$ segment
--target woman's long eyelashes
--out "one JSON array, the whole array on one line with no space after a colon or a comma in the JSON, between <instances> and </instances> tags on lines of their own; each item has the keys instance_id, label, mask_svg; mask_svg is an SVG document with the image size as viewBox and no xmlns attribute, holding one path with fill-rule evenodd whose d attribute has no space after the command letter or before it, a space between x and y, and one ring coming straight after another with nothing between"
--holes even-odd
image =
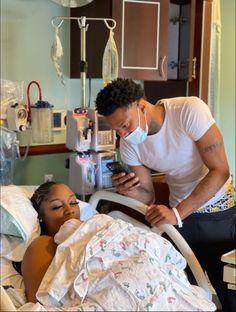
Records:
<instances>
[{"instance_id":1,"label":"woman's long eyelashes","mask_svg":"<svg viewBox=\"0 0 236 312\"><path fill-rule=\"evenodd\" d=\"M75 202L70 203L71 206L78 205L79 203L77 201Z\"/></svg>"},{"instance_id":2,"label":"woman's long eyelashes","mask_svg":"<svg viewBox=\"0 0 236 312\"><path fill-rule=\"evenodd\" d=\"M57 210L61 208L63 208L64 204L60 204L62 205L54 206L53 205L52 210ZM68 204L71 206L77 206L78 204L78 203L76 200L74 203L74 201Z\"/></svg>"},{"instance_id":3,"label":"woman's long eyelashes","mask_svg":"<svg viewBox=\"0 0 236 312\"><path fill-rule=\"evenodd\" d=\"M52 210L56 210L62 208L64 206L62 205L58 206L56 206L52 207Z\"/></svg>"}]
</instances>

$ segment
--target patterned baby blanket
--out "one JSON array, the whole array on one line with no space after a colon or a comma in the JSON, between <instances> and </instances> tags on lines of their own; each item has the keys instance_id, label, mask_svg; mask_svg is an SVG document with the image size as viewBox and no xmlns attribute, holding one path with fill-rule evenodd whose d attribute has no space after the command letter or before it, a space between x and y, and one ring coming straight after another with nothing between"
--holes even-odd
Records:
<instances>
[{"instance_id":1,"label":"patterned baby blanket","mask_svg":"<svg viewBox=\"0 0 236 312\"><path fill-rule=\"evenodd\" d=\"M212 302L208 300L204 290L197 286L193 286L188 282L184 270L186 262L182 255L177 251L169 241L155 233L134 226L121 220L116 220L106 215L99 214L94 216L81 225L75 220L70 220L65 223L55 237L55 241L59 244L54 258L44 277L37 293L37 297L43 309L51 310L88 311L215 311L216 307Z\"/></svg>"}]
</instances>

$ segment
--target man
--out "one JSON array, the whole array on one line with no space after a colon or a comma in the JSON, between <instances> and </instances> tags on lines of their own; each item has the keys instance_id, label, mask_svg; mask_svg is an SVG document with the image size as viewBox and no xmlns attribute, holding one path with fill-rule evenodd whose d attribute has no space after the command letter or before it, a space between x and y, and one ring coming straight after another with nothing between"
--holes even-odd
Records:
<instances>
[{"instance_id":1,"label":"man","mask_svg":"<svg viewBox=\"0 0 236 312\"><path fill-rule=\"evenodd\" d=\"M124 195L130 196L150 205L146 215L147 221L156 226L166 223L178 225L180 232L185 238L193 249L201 264L205 268L225 311L234 310L233 304L228 302L227 285L223 281L223 265L220 259L222 254L235 248L236 241L235 232L235 195L224 147L223 138L206 104L197 97L183 97L168 99L164 99L153 105L146 100L144 92L140 85L131 80L118 78L108 85L97 94L96 105L98 113L105 116L112 129L116 130L120 138L120 151L122 160L130 167L131 173L127 174L121 173L113 176L113 180L118 192ZM151 169L165 174L170 191L169 203L172 210L163 205L156 204L152 180L150 172Z\"/></svg>"}]
</instances>

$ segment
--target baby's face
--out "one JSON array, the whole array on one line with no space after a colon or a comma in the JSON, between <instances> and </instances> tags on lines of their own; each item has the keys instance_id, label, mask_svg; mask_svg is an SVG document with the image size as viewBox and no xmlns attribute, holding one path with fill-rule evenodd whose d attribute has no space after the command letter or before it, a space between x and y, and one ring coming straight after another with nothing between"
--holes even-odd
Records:
<instances>
[{"instance_id":1,"label":"baby's face","mask_svg":"<svg viewBox=\"0 0 236 312\"><path fill-rule=\"evenodd\" d=\"M57 184L52 186L49 195L42 202L40 206L39 213L40 219L41 217L44 222L49 235L54 236L58 231L61 225L65 222L70 219L80 219L80 208L77 200L75 195L72 191L67 185L63 184Z\"/></svg>"}]
</instances>

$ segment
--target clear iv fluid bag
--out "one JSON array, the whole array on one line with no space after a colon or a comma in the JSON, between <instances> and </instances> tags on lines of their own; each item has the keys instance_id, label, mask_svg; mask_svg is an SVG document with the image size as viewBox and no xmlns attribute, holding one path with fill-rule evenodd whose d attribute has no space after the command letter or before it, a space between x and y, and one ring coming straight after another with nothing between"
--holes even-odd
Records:
<instances>
[{"instance_id":1,"label":"clear iv fluid bag","mask_svg":"<svg viewBox=\"0 0 236 312\"><path fill-rule=\"evenodd\" d=\"M0 143L1 141L0 148L0 185L8 185L13 183L13 174L14 160L16 159L17 155L17 150L18 146L17 145L17 141L16 132L10 130L6 128L1 126L0 129Z\"/></svg>"},{"instance_id":2,"label":"clear iv fluid bag","mask_svg":"<svg viewBox=\"0 0 236 312\"><path fill-rule=\"evenodd\" d=\"M110 29L109 38L106 45L103 56L103 61L102 74L104 85L105 85L109 83L118 77L118 53L115 42L114 37L114 32Z\"/></svg>"}]
</instances>

